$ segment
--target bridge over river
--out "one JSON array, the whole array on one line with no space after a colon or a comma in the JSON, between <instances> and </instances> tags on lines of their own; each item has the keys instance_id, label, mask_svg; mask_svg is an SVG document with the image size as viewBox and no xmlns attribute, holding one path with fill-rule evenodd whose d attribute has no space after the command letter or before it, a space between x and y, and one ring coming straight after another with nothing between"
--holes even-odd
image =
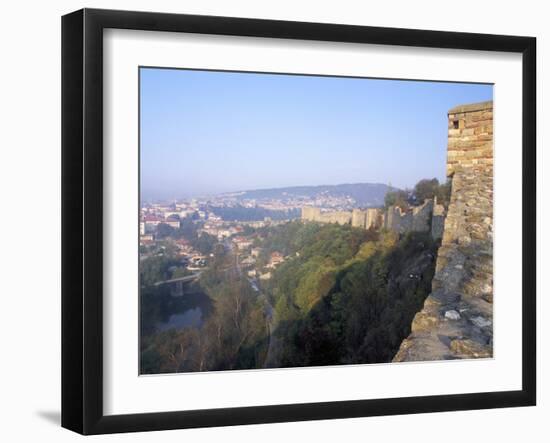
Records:
<instances>
[{"instance_id":1,"label":"bridge over river","mask_svg":"<svg viewBox=\"0 0 550 443\"><path fill-rule=\"evenodd\" d=\"M172 279L161 281L154 283L154 286L158 287L161 286L169 286L171 295L174 296L182 296L185 294L184 289L185 285L189 283L197 280L201 275L202 271L200 271L190 275Z\"/></svg>"}]
</instances>

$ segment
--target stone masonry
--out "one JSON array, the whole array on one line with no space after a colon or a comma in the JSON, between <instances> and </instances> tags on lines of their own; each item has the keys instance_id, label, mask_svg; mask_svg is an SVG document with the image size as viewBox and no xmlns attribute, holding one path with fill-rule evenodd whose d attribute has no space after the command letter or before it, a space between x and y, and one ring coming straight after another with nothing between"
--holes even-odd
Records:
<instances>
[{"instance_id":1,"label":"stone masonry","mask_svg":"<svg viewBox=\"0 0 550 443\"><path fill-rule=\"evenodd\" d=\"M366 209L353 209L352 214L352 226L366 229L373 228L373 229L381 227L383 222L383 211L378 208L368 208Z\"/></svg>"},{"instance_id":2,"label":"stone masonry","mask_svg":"<svg viewBox=\"0 0 550 443\"><path fill-rule=\"evenodd\" d=\"M427 199L422 205L405 210L395 206L391 206L385 211L380 208L354 209L351 211L332 211L322 212L320 208L308 207L302 208L302 220L324 223L350 224L354 227L366 229L377 229L384 228L402 234L409 232L431 232L434 239L441 239L443 232L442 226L445 216L445 210L442 205L438 205L436 199Z\"/></svg>"},{"instance_id":3,"label":"stone masonry","mask_svg":"<svg viewBox=\"0 0 550 443\"><path fill-rule=\"evenodd\" d=\"M412 231L417 232L426 232L431 230L431 220L433 212L434 202L432 199L428 199L421 205L406 211L403 211L400 207L392 206L388 208L384 220L385 229L400 233L404 233Z\"/></svg>"},{"instance_id":4,"label":"stone masonry","mask_svg":"<svg viewBox=\"0 0 550 443\"><path fill-rule=\"evenodd\" d=\"M434 203L432 217L432 222L431 231L433 239L441 239L443 236L445 220L446 215L446 211L444 206L437 203L437 197L434 198Z\"/></svg>"},{"instance_id":5,"label":"stone masonry","mask_svg":"<svg viewBox=\"0 0 550 443\"><path fill-rule=\"evenodd\" d=\"M493 353L493 128L493 103L491 101L460 106L451 109L448 114L448 143L447 174L452 180L451 198L444 224L442 243L438 252L435 275L432 284L432 292L427 298L421 311L416 314L411 327L411 333L402 343L393 361L398 362L492 357Z\"/></svg>"},{"instance_id":6,"label":"stone masonry","mask_svg":"<svg viewBox=\"0 0 550 443\"><path fill-rule=\"evenodd\" d=\"M352 217L352 211L341 211L321 212L320 208L310 207L303 207L301 217L305 221L311 221L323 223L335 223L343 225L351 223Z\"/></svg>"}]
</instances>

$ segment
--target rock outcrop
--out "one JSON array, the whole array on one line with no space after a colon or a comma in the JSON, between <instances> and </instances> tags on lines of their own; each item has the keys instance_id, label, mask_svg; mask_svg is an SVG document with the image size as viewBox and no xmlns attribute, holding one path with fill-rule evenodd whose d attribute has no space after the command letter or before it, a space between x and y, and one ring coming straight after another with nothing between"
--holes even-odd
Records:
<instances>
[{"instance_id":1,"label":"rock outcrop","mask_svg":"<svg viewBox=\"0 0 550 443\"><path fill-rule=\"evenodd\" d=\"M493 356L493 103L491 101L455 107L449 111L447 174L452 180L451 198L444 224L442 243L438 252L435 277L432 282L432 292L427 298L421 311L416 314L411 327L411 333L402 343L393 361L397 362L471 358L487 358Z\"/></svg>"}]
</instances>

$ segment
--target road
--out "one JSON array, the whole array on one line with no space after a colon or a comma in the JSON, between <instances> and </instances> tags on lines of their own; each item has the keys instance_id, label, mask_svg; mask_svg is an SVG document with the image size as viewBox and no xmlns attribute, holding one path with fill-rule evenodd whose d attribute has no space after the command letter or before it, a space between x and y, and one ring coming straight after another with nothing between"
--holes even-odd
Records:
<instances>
[{"instance_id":1,"label":"road","mask_svg":"<svg viewBox=\"0 0 550 443\"><path fill-rule=\"evenodd\" d=\"M266 319L266 326L268 330L269 340L268 349L264 363L264 368L272 367L276 367L275 355L276 351L275 350L278 342L273 332L273 315L274 309L268 298L261 290L257 283L256 279L250 278L246 278L252 288L262 300L264 304L264 312ZM235 252L235 246L228 240L224 240L224 247L235 256L235 268L238 275L242 276L242 270L238 258L238 256Z\"/></svg>"}]
</instances>

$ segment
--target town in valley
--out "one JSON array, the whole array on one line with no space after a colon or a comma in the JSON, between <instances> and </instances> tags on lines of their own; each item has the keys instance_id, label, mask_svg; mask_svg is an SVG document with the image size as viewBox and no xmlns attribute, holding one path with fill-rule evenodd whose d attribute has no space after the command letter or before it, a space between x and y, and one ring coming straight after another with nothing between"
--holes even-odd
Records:
<instances>
[{"instance_id":1,"label":"town in valley","mask_svg":"<svg viewBox=\"0 0 550 443\"><path fill-rule=\"evenodd\" d=\"M442 234L445 207L437 202L436 192L446 192L435 178L419 184L429 188L429 199L418 203L414 191L396 191L390 186L362 184L355 186L371 186L379 191L372 200L391 202L395 195L401 198L400 206L388 204L369 208L357 208L357 201L350 195L334 195L328 190L310 196L281 191L281 198L265 198L261 199L243 198L244 192L169 202L143 203L140 212L140 260L146 260L151 257L171 254L178 259L170 268L170 277L165 283L173 283L179 279L188 280L202 272L215 255L216 245L223 245L224 252L231 251L239 265L257 288L262 280L270 280L273 270L290 257L286 256L280 251L272 251L266 256L262 248L262 239L273 227L294 221L345 224L364 229L389 229L402 234L409 231L432 231L433 239L439 239ZM390 194L379 194L390 190Z\"/></svg>"}]
</instances>

